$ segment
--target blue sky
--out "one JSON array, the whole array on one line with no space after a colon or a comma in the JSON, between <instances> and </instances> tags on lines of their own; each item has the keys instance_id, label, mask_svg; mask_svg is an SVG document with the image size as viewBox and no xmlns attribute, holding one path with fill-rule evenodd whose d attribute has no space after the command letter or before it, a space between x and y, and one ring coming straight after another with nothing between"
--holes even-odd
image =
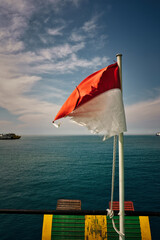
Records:
<instances>
[{"instance_id":1,"label":"blue sky","mask_svg":"<svg viewBox=\"0 0 160 240\"><path fill-rule=\"evenodd\" d=\"M78 84L86 77L95 71L100 69L116 61L116 53L123 53L123 92L127 123L128 134L155 134L155 132L160 131L160 79L159 75L160 65L159 56L160 58L160 5L159 1L135 0L136 1L85 0L0 0L0 7L0 108L0 132L15 132L22 135L27 134L48 134L52 135L65 134L88 134L87 130L65 119L61 128L57 129L52 126L52 121L63 103Z\"/></svg>"}]
</instances>

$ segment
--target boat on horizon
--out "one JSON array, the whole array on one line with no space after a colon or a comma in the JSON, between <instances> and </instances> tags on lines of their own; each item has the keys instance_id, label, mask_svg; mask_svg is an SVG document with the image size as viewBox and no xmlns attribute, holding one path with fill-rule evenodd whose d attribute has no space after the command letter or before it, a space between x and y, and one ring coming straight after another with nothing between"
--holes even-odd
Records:
<instances>
[{"instance_id":1,"label":"boat on horizon","mask_svg":"<svg viewBox=\"0 0 160 240\"><path fill-rule=\"evenodd\" d=\"M8 133L6 134L0 134L0 140L12 140L19 139L22 137L18 135L17 135L14 133Z\"/></svg>"},{"instance_id":2,"label":"boat on horizon","mask_svg":"<svg viewBox=\"0 0 160 240\"><path fill-rule=\"evenodd\" d=\"M157 131L156 136L160 136L160 132L158 132Z\"/></svg>"}]
</instances>

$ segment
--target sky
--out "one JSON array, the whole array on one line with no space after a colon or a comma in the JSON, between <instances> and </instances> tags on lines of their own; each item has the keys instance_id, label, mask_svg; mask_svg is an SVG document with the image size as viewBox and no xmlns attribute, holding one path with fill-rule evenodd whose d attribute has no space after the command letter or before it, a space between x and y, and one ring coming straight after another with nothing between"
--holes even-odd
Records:
<instances>
[{"instance_id":1,"label":"sky","mask_svg":"<svg viewBox=\"0 0 160 240\"><path fill-rule=\"evenodd\" d=\"M57 129L51 124L61 106L79 83L90 74L115 62L117 53L122 53L122 69L123 95L127 124L127 134L154 134L160 130L160 78L159 74L160 68L160 2L155 0L152 1L146 0L123 1L115 0L15 0L0 0L0 133L14 132L23 135L42 135L89 134L88 130L69 121L69 119L65 119L61 127Z\"/></svg>"}]
</instances>

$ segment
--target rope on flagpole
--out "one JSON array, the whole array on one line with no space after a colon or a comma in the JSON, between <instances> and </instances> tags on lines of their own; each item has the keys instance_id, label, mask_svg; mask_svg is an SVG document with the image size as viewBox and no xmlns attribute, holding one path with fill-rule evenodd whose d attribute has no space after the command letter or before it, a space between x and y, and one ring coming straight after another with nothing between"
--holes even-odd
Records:
<instances>
[{"instance_id":1,"label":"rope on flagpole","mask_svg":"<svg viewBox=\"0 0 160 240\"><path fill-rule=\"evenodd\" d=\"M115 231L122 237L125 235L122 233L116 228L114 220L114 212L112 208L113 208L113 203L114 191L114 187L115 173L116 157L116 153L117 139L117 135L114 136L113 151L113 157L112 172L112 179L111 194L111 205L110 209L106 209L107 213L107 214L110 218L111 220L112 218L112 224Z\"/></svg>"}]
</instances>

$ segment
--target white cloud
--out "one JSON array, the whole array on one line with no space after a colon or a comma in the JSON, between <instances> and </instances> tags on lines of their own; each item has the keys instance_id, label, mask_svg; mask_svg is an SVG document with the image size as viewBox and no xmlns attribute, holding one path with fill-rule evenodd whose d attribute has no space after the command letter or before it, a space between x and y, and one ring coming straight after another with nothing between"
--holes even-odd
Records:
<instances>
[{"instance_id":1,"label":"white cloud","mask_svg":"<svg viewBox=\"0 0 160 240\"><path fill-rule=\"evenodd\" d=\"M85 44L83 42L73 45L71 45L67 43L63 44L64 45L59 45L55 47L52 47L47 49L43 49L39 50L38 54L44 58L45 59L52 60L50 59L58 60L60 58L64 58L74 53L75 53L84 48Z\"/></svg>"},{"instance_id":2,"label":"white cloud","mask_svg":"<svg viewBox=\"0 0 160 240\"><path fill-rule=\"evenodd\" d=\"M97 17L93 17L92 19L84 23L83 27L81 28L87 33L91 33L95 31L97 27L96 20L97 22Z\"/></svg>"},{"instance_id":3,"label":"white cloud","mask_svg":"<svg viewBox=\"0 0 160 240\"><path fill-rule=\"evenodd\" d=\"M100 13L99 15L96 15L89 20L85 22L84 23L80 28L76 29L73 30L69 39L74 42L79 42L84 41L88 42L89 41L86 41L90 39L90 44L92 40L94 41L98 40L95 37L97 34L99 28L100 30L100 26L98 24L98 18L100 17ZM99 40L95 43L94 42L94 46L99 47L97 44L103 46L104 42L104 41L107 37L107 36L103 34L99 34L98 39ZM92 43L93 45L93 42Z\"/></svg>"},{"instance_id":4,"label":"white cloud","mask_svg":"<svg viewBox=\"0 0 160 240\"><path fill-rule=\"evenodd\" d=\"M36 76L24 76L24 75L17 78L9 77L4 80L5 81L0 80L0 90L1 88L0 97L0 106L3 108L7 109L11 114L16 115L19 121L23 122L24 123L20 125L21 128L25 126L34 125L40 126L40 123L43 124L50 120L51 123L53 117L52 116L53 112L57 112L59 108L56 104L52 104L42 100L39 98L35 96L28 96L24 93L28 93L36 82L42 79ZM3 121L3 125L8 123ZM54 92L53 95L54 97Z\"/></svg>"},{"instance_id":5,"label":"white cloud","mask_svg":"<svg viewBox=\"0 0 160 240\"><path fill-rule=\"evenodd\" d=\"M39 75L46 73L52 74L56 73L61 74L72 72L80 68L97 70L96 68L107 64L108 58L93 57L92 59L86 59L78 56L79 51L86 48L86 46L84 41L86 37L84 35L77 32L72 33L70 40L74 41L74 44L70 44L66 42L63 44L50 45L50 47L44 48L37 48L31 51L25 49L25 42L22 40L26 31L29 27L29 21L34 13L38 11L36 7L37 1L27 0L1 0L0 3L1 12L0 21L0 74L0 107L8 110L12 114L16 116L18 121L14 124L12 121L4 120L0 122L1 126L9 127L10 131L14 130L14 126L16 129L29 129L34 131L34 128L44 128L50 124L60 107L56 104L48 102L47 97L50 97L62 99L66 93L55 86L51 86L48 90L48 94L46 94L48 86L47 83L45 86L45 79ZM67 0L63 1L57 0L47 0L55 6L54 12L65 5L71 3L77 7L80 1L78 0ZM64 22L61 21L61 27L44 29L45 34L47 33L53 36L63 36L63 30L66 26ZM85 23L81 32L90 32L96 27L95 19L92 20ZM42 80L44 88L39 91L42 95L38 95L32 90L41 85ZM47 35L45 35L38 31L38 36L41 36L42 41L47 44L47 40L43 37ZM45 24L50 20L47 17Z\"/></svg>"},{"instance_id":6,"label":"white cloud","mask_svg":"<svg viewBox=\"0 0 160 240\"><path fill-rule=\"evenodd\" d=\"M24 43L21 41L17 41L13 39L9 38L6 42L6 40L3 42L2 43L0 47L0 53L10 53L19 52L19 51L24 49Z\"/></svg>"},{"instance_id":7,"label":"white cloud","mask_svg":"<svg viewBox=\"0 0 160 240\"><path fill-rule=\"evenodd\" d=\"M85 37L85 36L75 32L73 32L70 37L70 40L74 42L79 42L84 41Z\"/></svg>"},{"instance_id":8,"label":"white cloud","mask_svg":"<svg viewBox=\"0 0 160 240\"><path fill-rule=\"evenodd\" d=\"M1 0L0 3L1 10L4 9L2 10L11 14L11 13L15 13L24 14L22 15L26 16L30 15L33 9L33 6L32 1L28 0Z\"/></svg>"},{"instance_id":9,"label":"white cloud","mask_svg":"<svg viewBox=\"0 0 160 240\"><path fill-rule=\"evenodd\" d=\"M68 45L55 47L51 49L52 54L55 53L54 60L48 61L48 57L44 54L38 55L36 53L30 52L5 55L6 54L1 55L0 68L2 69L0 75L0 107L8 110L11 114L16 115L18 120L23 123L16 126L16 130L30 129L31 134L31 127L35 126L35 129L42 128L53 128L50 126L51 122L61 106L55 105L57 104L47 102L47 100L41 100L43 99L47 99L47 97L62 99L66 94L63 90L59 89L55 86L56 87L51 86L48 94L46 96L46 89L44 86L44 91L40 96L32 94L32 88L43 79L35 74L38 73L52 73L56 72L63 73L72 72L80 67L83 68L91 68L92 70L96 67L106 63L109 60L106 58L102 58L96 57L91 60L81 59L75 54L79 49L83 48L83 44L78 44L74 45ZM8 128L10 125L10 131L13 131L14 129L12 125L8 123ZM57 53L56 49L59 49L58 55ZM30 95L26 94L30 93Z\"/></svg>"},{"instance_id":10,"label":"white cloud","mask_svg":"<svg viewBox=\"0 0 160 240\"><path fill-rule=\"evenodd\" d=\"M34 8L31 1L19 0L1 0L0 3L0 7L1 11L0 20L1 24L0 25L0 42L1 40L0 51L2 53L10 53L19 51L23 49L24 49L24 44L20 39L20 38L24 32L27 27L28 21L28 19L31 15L34 9Z\"/></svg>"},{"instance_id":11,"label":"white cloud","mask_svg":"<svg viewBox=\"0 0 160 240\"><path fill-rule=\"evenodd\" d=\"M109 58L105 57L101 58L99 57L95 57L90 60L89 58L89 60L85 59L82 59L78 58L74 53L71 57L70 63L69 61L68 65L66 65L68 63L64 64L69 67L67 68L70 69L76 69L77 67L88 68L96 69L99 66L106 65L108 62Z\"/></svg>"},{"instance_id":12,"label":"white cloud","mask_svg":"<svg viewBox=\"0 0 160 240\"><path fill-rule=\"evenodd\" d=\"M54 8L54 11L58 12L59 11L65 6L69 4L71 4L76 7L78 7L80 2L83 0L62 0L64 1L60 0L47 0L48 2L53 4Z\"/></svg>"},{"instance_id":13,"label":"white cloud","mask_svg":"<svg viewBox=\"0 0 160 240\"><path fill-rule=\"evenodd\" d=\"M13 122L6 120L0 120L0 126L5 126L6 125L7 126Z\"/></svg>"},{"instance_id":14,"label":"white cloud","mask_svg":"<svg viewBox=\"0 0 160 240\"><path fill-rule=\"evenodd\" d=\"M33 52L26 52L14 54L4 55L6 54L1 54L1 60L0 65L3 70L1 73L1 77L8 77L9 73L16 75L20 73L20 75L25 74L33 74L50 72L54 72L63 73L69 71L74 70L79 67L86 68L90 67L95 69L98 66L102 66L108 64L108 58L104 57L103 58L97 57L90 59L84 59L78 57L77 52L84 48L85 44L83 42L72 45L67 43L63 45L58 45L58 46L45 49L40 49L37 53Z\"/></svg>"},{"instance_id":15,"label":"white cloud","mask_svg":"<svg viewBox=\"0 0 160 240\"><path fill-rule=\"evenodd\" d=\"M80 2L83 0L66 0L66 2L70 2L74 5L78 7Z\"/></svg>"},{"instance_id":16,"label":"white cloud","mask_svg":"<svg viewBox=\"0 0 160 240\"><path fill-rule=\"evenodd\" d=\"M39 99L42 100L48 99L52 99L52 102L54 102L53 98L54 100L55 98L59 100L59 101L61 100L65 101L67 96L69 96L70 92L66 91L68 90L63 90L61 89L57 87L54 87L50 85L47 85L43 84L41 88L42 89L37 89L37 93L39 94ZM63 86L63 89L64 89L67 84L65 81L61 80L62 81L54 79L52 84L54 85L55 82L60 82L59 85L59 86ZM42 90L43 88L43 95L41 94Z\"/></svg>"},{"instance_id":17,"label":"white cloud","mask_svg":"<svg viewBox=\"0 0 160 240\"><path fill-rule=\"evenodd\" d=\"M51 73L58 72L62 74L66 73L70 73L77 69L82 68L90 68L93 70L91 71L97 70L96 68L98 67L107 65L109 59L106 57L101 58L99 57L95 57L90 60L80 58L75 54L71 54L67 59L59 61L55 61L47 63L43 63L33 67L33 71L35 72L37 71L41 73Z\"/></svg>"},{"instance_id":18,"label":"white cloud","mask_svg":"<svg viewBox=\"0 0 160 240\"><path fill-rule=\"evenodd\" d=\"M64 34L61 32L64 28L64 26L63 26L56 28L52 28L51 30L51 28L47 30L48 34L52 35L53 36L61 36Z\"/></svg>"},{"instance_id":19,"label":"white cloud","mask_svg":"<svg viewBox=\"0 0 160 240\"><path fill-rule=\"evenodd\" d=\"M147 101L141 102L128 106L125 107L127 123L129 132L133 130L134 129L138 131L143 132L144 130L145 129L151 132L152 131L158 129L160 125L160 97L156 98L158 99L151 99Z\"/></svg>"}]
</instances>

